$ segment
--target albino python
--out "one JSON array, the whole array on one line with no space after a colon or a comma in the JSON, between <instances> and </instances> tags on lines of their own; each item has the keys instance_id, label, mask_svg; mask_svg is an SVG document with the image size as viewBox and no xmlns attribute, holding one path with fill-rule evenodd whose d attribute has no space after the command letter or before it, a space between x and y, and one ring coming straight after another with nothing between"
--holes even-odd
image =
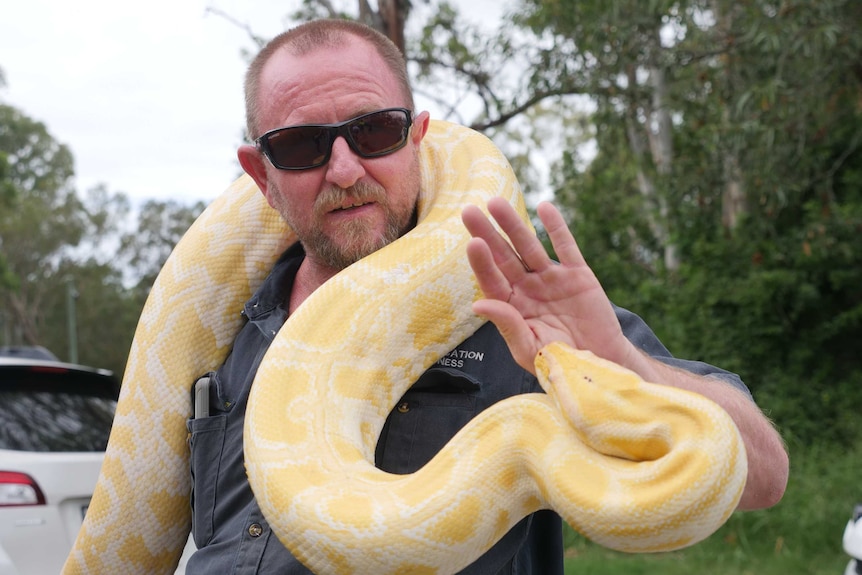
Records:
<instances>
[{"instance_id":1,"label":"albino python","mask_svg":"<svg viewBox=\"0 0 862 575\"><path fill-rule=\"evenodd\" d=\"M255 495L275 535L315 573L454 573L476 559L525 515L542 508L554 508L575 529L604 546L632 552L670 550L695 543L713 533L733 512L746 481L746 455L737 429L723 410L699 395L641 381L638 376L591 354L553 343L541 351L535 363L546 394L521 395L501 402L477 416L427 465L412 475L390 475L373 467L374 448L387 414L420 374L479 327L483 321L472 314L470 303L480 296L464 251L469 236L459 219L464 204L484 206L492 196L503 196L527 218L516 180L507 161L484 136L452 124L434 121L422 145L423 178L418 226L401 239L343 271L309 297L283 327L263 361L251 392L244 435L247 472ZM220 366L242 321L239 312L279 255L295 238L248 178L239 179L201 215L171 255L152 290L136 331L102 472L87 515L63 573L172 574L187 537L190 525L187 420L191 413L190 386L196 376Z\"/></svg>"}]
</instances>

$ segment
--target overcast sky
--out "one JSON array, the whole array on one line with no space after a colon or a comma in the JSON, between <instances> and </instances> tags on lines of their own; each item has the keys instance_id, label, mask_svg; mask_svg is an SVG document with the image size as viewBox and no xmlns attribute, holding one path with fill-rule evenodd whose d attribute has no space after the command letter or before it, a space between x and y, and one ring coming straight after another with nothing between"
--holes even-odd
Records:
<instances>
[{"instance_id":1,"label":"overcast sky","mask_svg":"<svg viewBox=\"0 0 862 575\"><path fill-rule=\"evenodd\" d=\"M176 199L186 202L213 199L241 172L234 152L241 140L244 121L242 82L245 66L240 50L255 48L245 31L222 17L207 12L207 7L215 8L248 25L258 34L269 38L285 28L283 17L299 4L299 0L149 0L140 4L111 0L26 0L7 5L0 20L0 65L8 85L0 90L0 102L16 107L35 120L43 122L54 138L70 147L75 159L77 189L82 191L102 182L113 192L123 192L136 201L149 198ZM459 6L495 5L497 0L454 0Z\"/></svg>"}]
</instances>

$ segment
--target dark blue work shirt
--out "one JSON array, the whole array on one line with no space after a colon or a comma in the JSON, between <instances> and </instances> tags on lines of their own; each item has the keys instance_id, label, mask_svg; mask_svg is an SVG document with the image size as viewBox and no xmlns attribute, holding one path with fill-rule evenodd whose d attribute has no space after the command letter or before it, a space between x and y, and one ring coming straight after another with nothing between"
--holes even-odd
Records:
<instances>
[{"instance_id":1,"label":"dark blue work shirt","mask_svg":"<svg viewBox=\"0 0 862 575\"><path fill-rule=\"evenodd\" d=\"M258 291L242 310L248 321L241 330L225 363L211 376L210 417L189 421L192 478L193 536L198 549L188 561L186 575L234 574L287 575L311 573L276 538L256 503L246 477L243 452L243 422L249 391L262 358L288 314L283 307L304 254L298 244L284 253ZM377 467L395 474L412 473L424 465L469 421L481 411L504 398L523 393L543 392L535 378L516 364L498 330L488 323L427 370L403 397L387 419L378 442L375 457ZM461 573L473 575L563 575L562 521L554 511L539 511L521 520L497 544ZM713 375L748 392L737 376L702 363L674 359L639 317L618 307L617 316L627 337L651 356L698 374Z\"/></svg>"}]
</instances>

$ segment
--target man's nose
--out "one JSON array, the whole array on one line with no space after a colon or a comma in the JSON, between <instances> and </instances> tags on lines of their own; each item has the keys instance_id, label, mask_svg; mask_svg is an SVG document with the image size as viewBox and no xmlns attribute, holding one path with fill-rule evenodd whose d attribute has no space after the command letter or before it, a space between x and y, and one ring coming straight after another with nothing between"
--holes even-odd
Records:
<instances>
[{"instance_id":1,"label":"man's nose","mask_svg":"<svg viewBox=\"0 0 862 575\"><path fill-rule=\"evenodd\" d=\"M333 143L331 155L326 168L326 181L343 189L349 188L362 178L365 174L365 170L361 159L349 146L345 138L338 136Z\"/></svg>"}]
</instances>

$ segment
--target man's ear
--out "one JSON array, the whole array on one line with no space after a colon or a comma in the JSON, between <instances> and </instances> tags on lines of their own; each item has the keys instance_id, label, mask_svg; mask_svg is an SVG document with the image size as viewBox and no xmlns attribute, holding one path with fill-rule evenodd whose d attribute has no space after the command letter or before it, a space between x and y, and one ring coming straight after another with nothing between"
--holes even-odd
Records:
<instances>
[{"instance_id":1,"label":"man's ear","mask_svg":"<svg viewBox=\"0 0 862 575\"><path fill-rule=\"evenodd\" d=\"M413 124L411 130L411 136L414 145L418 145L424 137L428 129L430 121L430 115L428 111L423 111L414 118Z\"/></svg>"},{"instance_id":2,"label":"man's ear","mask_svg":"<svg viewBox=\"0 0 862 575\"><path fill-rule=\"evenodd\" d=\"M254 180L258 187L269 203L272 206L270 195L268 188L268 178L264 155L254 146L246 144L240 146L236 153L241 166L246 173Z\"/></svg>"}]
</instances>

